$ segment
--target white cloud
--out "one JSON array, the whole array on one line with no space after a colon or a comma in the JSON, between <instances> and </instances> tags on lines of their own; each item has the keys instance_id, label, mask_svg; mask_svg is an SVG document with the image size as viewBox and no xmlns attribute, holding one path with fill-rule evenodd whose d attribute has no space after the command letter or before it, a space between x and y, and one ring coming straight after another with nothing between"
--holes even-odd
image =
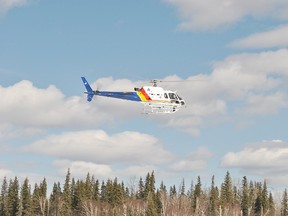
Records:
<instances>
[{"instance_id":1,"label":"white cloud","mask_svg":"<svg viewBox=\"0 0 288 216\"><path fill-rule=\"evenodd\" d=\"M235 55L229 56L223 61L214 64L216 68L222 68L226 69L232 65L238 65L239 72L244 75L250 75L249 78L253 78L252 75L257 75L257 78L261 78L260 83L267 80L263 80L263 76L271 75L275 74L288 75L288 64L286 60L288 56L288 49L280 49L275 51L265 51L258 53L246 53ZM251 79L247 79L243 81L248 81ZM256 81L252 80L252 84Z\"/></svg>"},{"instance_id":2,"label":"white cloud","mask_svg":"<svg viewBox=\"0 0 288 216\"><path fill-rule=\"evenodd\" d=\"M36 88L30 81L24 80L12 86L6 87L0 86L0 93L1 97L0 106L0 124L28 127L34 128L39 127L52 127L56 126L69 127L78 127L90 125L96 125L102 122L110 121L116 116L120 117L121 116L127 117L131 116L136 112L133 105L127 107L127 104L116 100L112 105L109 99L105 101L96 101L98 98L90 103L86 101L84 97L65 97L61 91L52 85L45 89Z\"/></svg>"},{"instance_id":3,"label":"white cloud","mask_svg":"<svg viewBox=\"0 0 288 216\"><path fill-rule=\"evenodd\" d=\"M142 133L128 131L110 136L101 130L91 130L87 131L68 132L58 135L51 135L30 145L25 147L25 151L52 156L62 159L67 159L77 161L93 162L103 164L113 164L118 163L123 164L127 164L131 163L141 165L160 164L168 161L172 159L173 155L169 152L163 149L163 147L156 138L146 134L140 134Z\"/></svg>"},{"instance_id":4,"label":"white cloud","mask_svg":"<svg viewBox=\"0 0 288 216\"><path fill-rule=\"evenodd\" d=\"M277 113L278 110L284 108L288 108L288 100L287 95L282 92L277 92L272 94L266 95L252 95L248 96L247 101L247 103L243 109L243 113L250 115L265 115L270 114Z\"/></svg>"},{"instance_id":5,"label":"white cloud","mask_svg":"<svg viewBox=\"0 0 288 216\"><path fill-rule=\"evenodd\" d=\"M116 171L116 176L119 176L123 178L126 177L137 177L141 176L142 177L146 176L148 172L157 171L157 167L152 165L135 166L133 165L131 166L129 166L123 169L120 169Z\"/></svg>"},{"instance_id":6,"label":"white cloud","mask_svg":"<svg viewBox=\"0 0 288 216\"><path fill-rule=\"evenodd\" d=\"M267 0L241 1L243 0L221 0L217 1L213 0L198 1L184 0L162 0L176 7L182 22L178 25L180 29L189 30L207 30L216 28L225 25L229 25L240 21L244 18L249 16L259 18L266 17L270 17L280 19L288 19L288 2L285 0L277 0L273 1Z\"/></svg>"},{"instance_id":7,"label":"white cloud","mask_svg":"<svg viewBox=\"0 0 288 216\"><path fill-rule=\"evenodd\" d=\"M266 91L278 86L281 81L280 76L286 76L288 72L288 65L285 59L288 55L287 50L280 50L273 52L265 52L254 54L242 54L228 57L223 61L215 64L215 68L211 76L213 80L214 89L218 95L221 92L226 94L222 95L232 99L238 99L244 97L248 92L255 91Z\"/></svg>"},{"instance_id":8,"label":"white cloud","mask_svg":"<svg viewBox=\"0 0 288 216\"><path fill-rule=\"evenodd\" d=\"M287 47L288 45L288 25L284 25L276 28L275 29L264 32L256 33L244 38L234 41L230 44L232 47L245 48L275 48Z\"/></svg>"},{"instance_id":9,"label":"white cloud","mask_svg":"<svg viewBox=\"0 0 288 216\"><path fill-rule=\"evenodd\" d=\"M7 140L14 139L20 137L22 138L27 137L32 137L36 135L42 134L44 133L44 129L39 128L25 127L23 128L15 127L9 124L0 124L0 140Z\"/></svg>"},{"instance_id":10,"label":"white cloud","mask_svg":"<svg viewBox=\"0 0 288 216\"><path fill-rule=\"evenodd\" d=\"M208 164L208 159L210 159L213 155L208 149L201 147L196 150L196 151L191 153L186 159L182 160L176 162L170 166L171 171L178 172L185 172L190 171L199 170L207 168Z\"/></svg>"},{"instance_id":11,"label":"white cloud","mask_svg":"<svg viewBox=\"0 0 288 216\"><path fill-rule=\"evenodd\" d=\"M211 76L212 81L212 86L215 90L216 95L221 95L226 100L237 100L245 103L245 107L242 107L244 113L255 114L272 114L283 108L287 108L287 92L286 94L287 87L285 84L285 79L287 79L288 71L288 63L286 60L288 57L288 49L279 49L281 50L264 52L253 54L243 54L231 56L222 61L215 64L215 68ZM260 106L265 106L260 108L259 110Z\"/></svg>"},{"instance_id":12,"label":"white cloud","mask_svg":"<svg viewBox=\"0 0 288 216\"><path fill-rule=\"evenodd\" d=\"M226 121L230 121L237 115L243 120L247 114L250 118L254 115L268 115L277 113L279 110L287 108L288 99L286 82L288 73L288 49L280 49L280 50L257 53L246 53L230 56L223 60L213 64L213 70L211 74L207 75L201 74L189 77L185 82L164 84L166 88L173 90L178 89L179 95L187 102L187 108L181 110L167 118L167 116L157 116L155 119L165 125L189 132L196 136L200 134L200 129L203 125ZM169 79L179 79L176 76ZM194 83L188 80L196 80Z\"/></svg>"},{"instance_id":13,"label":"white cloud","mask_svg":"<svg viewBox=\"0 0 288 216\"><path fill-rule=\"evenodd\" d=\"M84 178L88 174L96 176L100 179L111 178L116 177L114 176L113 175L112 169L109 165L101 164L97 164L92 162L80 161L61 160L57 160L52 164L57 167L61 176L65 176L69 167L71 174L75 177L80 177Z\"/></svg>"},{"instance_id":14,"label":"white cloud","mask_svg":"<svg viewBox=\"0 0 288 216\"><path fill-rule=\"evenodd\" d=\"M52 163L58 170L59 176L66 176L69 167L71 175L76 178L85 178L88 173L93 176L99 180L113 179L116 177L122 179L129 180L127 179L142 177L146 176L148 172L151 172L157 170L155 166L150 166L146 165L142 166L136 166L136 165L114 168L110 165L104 164L99 164L92 162L81 161L61 160L57 160Z\"/></svg>"},{"instance_id":15,"label":"white cloud","mask_svg":"<svg viewBox=\"0 0 288 216\"><path fill-rule=\"evenodd\" d=\"M2 168L0 166L0 178L2 183L2 180L5 176L7 180L8 181L11 177L12 179L15 175L13 171L8 169Z\"/></svg>"},{"instance_id":16,"label":"white cloud","mask_svg":"<svg viewBox=\"0 0 288 216\"><path fill-rule=\"evenodd\" d=\"M19 7L24 5L28 3L28 0L0 0L0 16L5 14L6 13L11 9L15 7Z\"/></svg>"},{"instance_id":17,"label":"white cloud","mask_svg":"<svg viewBox=\"0 0 288 216\"><path fill-rule=\"evenodd\" d=\"M185 172L199 170L199 169L203 169L207 168L207 162L202 160L182 160L177 162L171 166L171 170L177 172Z\"/></svg>"},{"instance_id":18,"label":"white cloud","mask_svg":"<svg viewBox=\"0 0 288 216\"><path fill-rule=\"evenodd\" d=\"M287 165L288 161L288 143L283 141L275 140L270 141L265 141L251 145L246 146L244 149L237 152L229 152L222 158L220 166L226 168L238 168L244 173L261 176L261 177L270 179L274 182L280 183L278 178L284 175L286 183L288 179L288 175L284 174L288 171Z\"/></svg>"}]
</instances>

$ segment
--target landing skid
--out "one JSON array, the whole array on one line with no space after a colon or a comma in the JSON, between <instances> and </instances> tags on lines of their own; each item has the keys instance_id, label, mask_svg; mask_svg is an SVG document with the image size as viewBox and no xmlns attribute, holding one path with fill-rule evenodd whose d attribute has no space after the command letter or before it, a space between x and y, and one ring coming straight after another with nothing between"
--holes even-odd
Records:
<instances>
[{"instance_id":1,"label":"landing skid","mask_svg":"<svg viewBox=\"0 0 288 216\"><path fill-rule=\"evenodd\" d=\"M182 105L177 104L167 103L157 103L153 102L155 103L142 103L144 104L143 113L146 114L165 114L174 113L178 111L181 106Z\"/></svg>"}]
</instances>

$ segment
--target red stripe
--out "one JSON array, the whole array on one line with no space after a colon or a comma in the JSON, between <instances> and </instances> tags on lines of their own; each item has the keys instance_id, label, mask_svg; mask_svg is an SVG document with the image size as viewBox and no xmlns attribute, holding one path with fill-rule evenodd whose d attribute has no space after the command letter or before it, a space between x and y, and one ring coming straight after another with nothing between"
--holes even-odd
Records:
<instances>
[{"instance_id":1,"label":"red stripe","mask_svg":"<svg viewBox=\"0 0 288 216\"><path fill-rule=\"evenodd\" d=\"M141 88L141 91L144 96L145 96L146 100L151 100L151 99L144 89L145 88Z\"/></svg>"}]
</instances>

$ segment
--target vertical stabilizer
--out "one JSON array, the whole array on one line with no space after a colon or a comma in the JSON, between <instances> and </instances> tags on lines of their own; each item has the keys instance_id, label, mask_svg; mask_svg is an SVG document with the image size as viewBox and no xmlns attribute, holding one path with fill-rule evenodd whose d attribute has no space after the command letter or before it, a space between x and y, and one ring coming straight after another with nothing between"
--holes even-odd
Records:
<instances>
[{"instance_id":1,"label":"vertical stabilizer","mask_svg":"<svg viewBox=\"0 0 288 216\"><path fill-rule=\"evenodd\" d=\"M82 80L85 87L87 91L83 93L86 93L87 95L87 101L91 102L90 101L92 100L95 93L89 84L85 77L81 77Z\"/></svg>"}]
</instances>

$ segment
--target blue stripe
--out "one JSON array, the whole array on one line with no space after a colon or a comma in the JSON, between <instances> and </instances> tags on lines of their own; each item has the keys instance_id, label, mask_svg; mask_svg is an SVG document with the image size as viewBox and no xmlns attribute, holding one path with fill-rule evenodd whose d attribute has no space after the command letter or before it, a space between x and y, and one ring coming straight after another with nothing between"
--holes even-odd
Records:
<instances>
[{"instance_id":1,"label":"blue stripe","mask_svg":"<svg viewBox=\"0 0 288 216\"><path fill-rule=\"evenodd\" d=\"M141 99L136 92L117 92L101 91L96 91L96 93L95 94L100 96L116 98L121 99L135 101L141 101Z\"/></svg>"}]
</instances>

